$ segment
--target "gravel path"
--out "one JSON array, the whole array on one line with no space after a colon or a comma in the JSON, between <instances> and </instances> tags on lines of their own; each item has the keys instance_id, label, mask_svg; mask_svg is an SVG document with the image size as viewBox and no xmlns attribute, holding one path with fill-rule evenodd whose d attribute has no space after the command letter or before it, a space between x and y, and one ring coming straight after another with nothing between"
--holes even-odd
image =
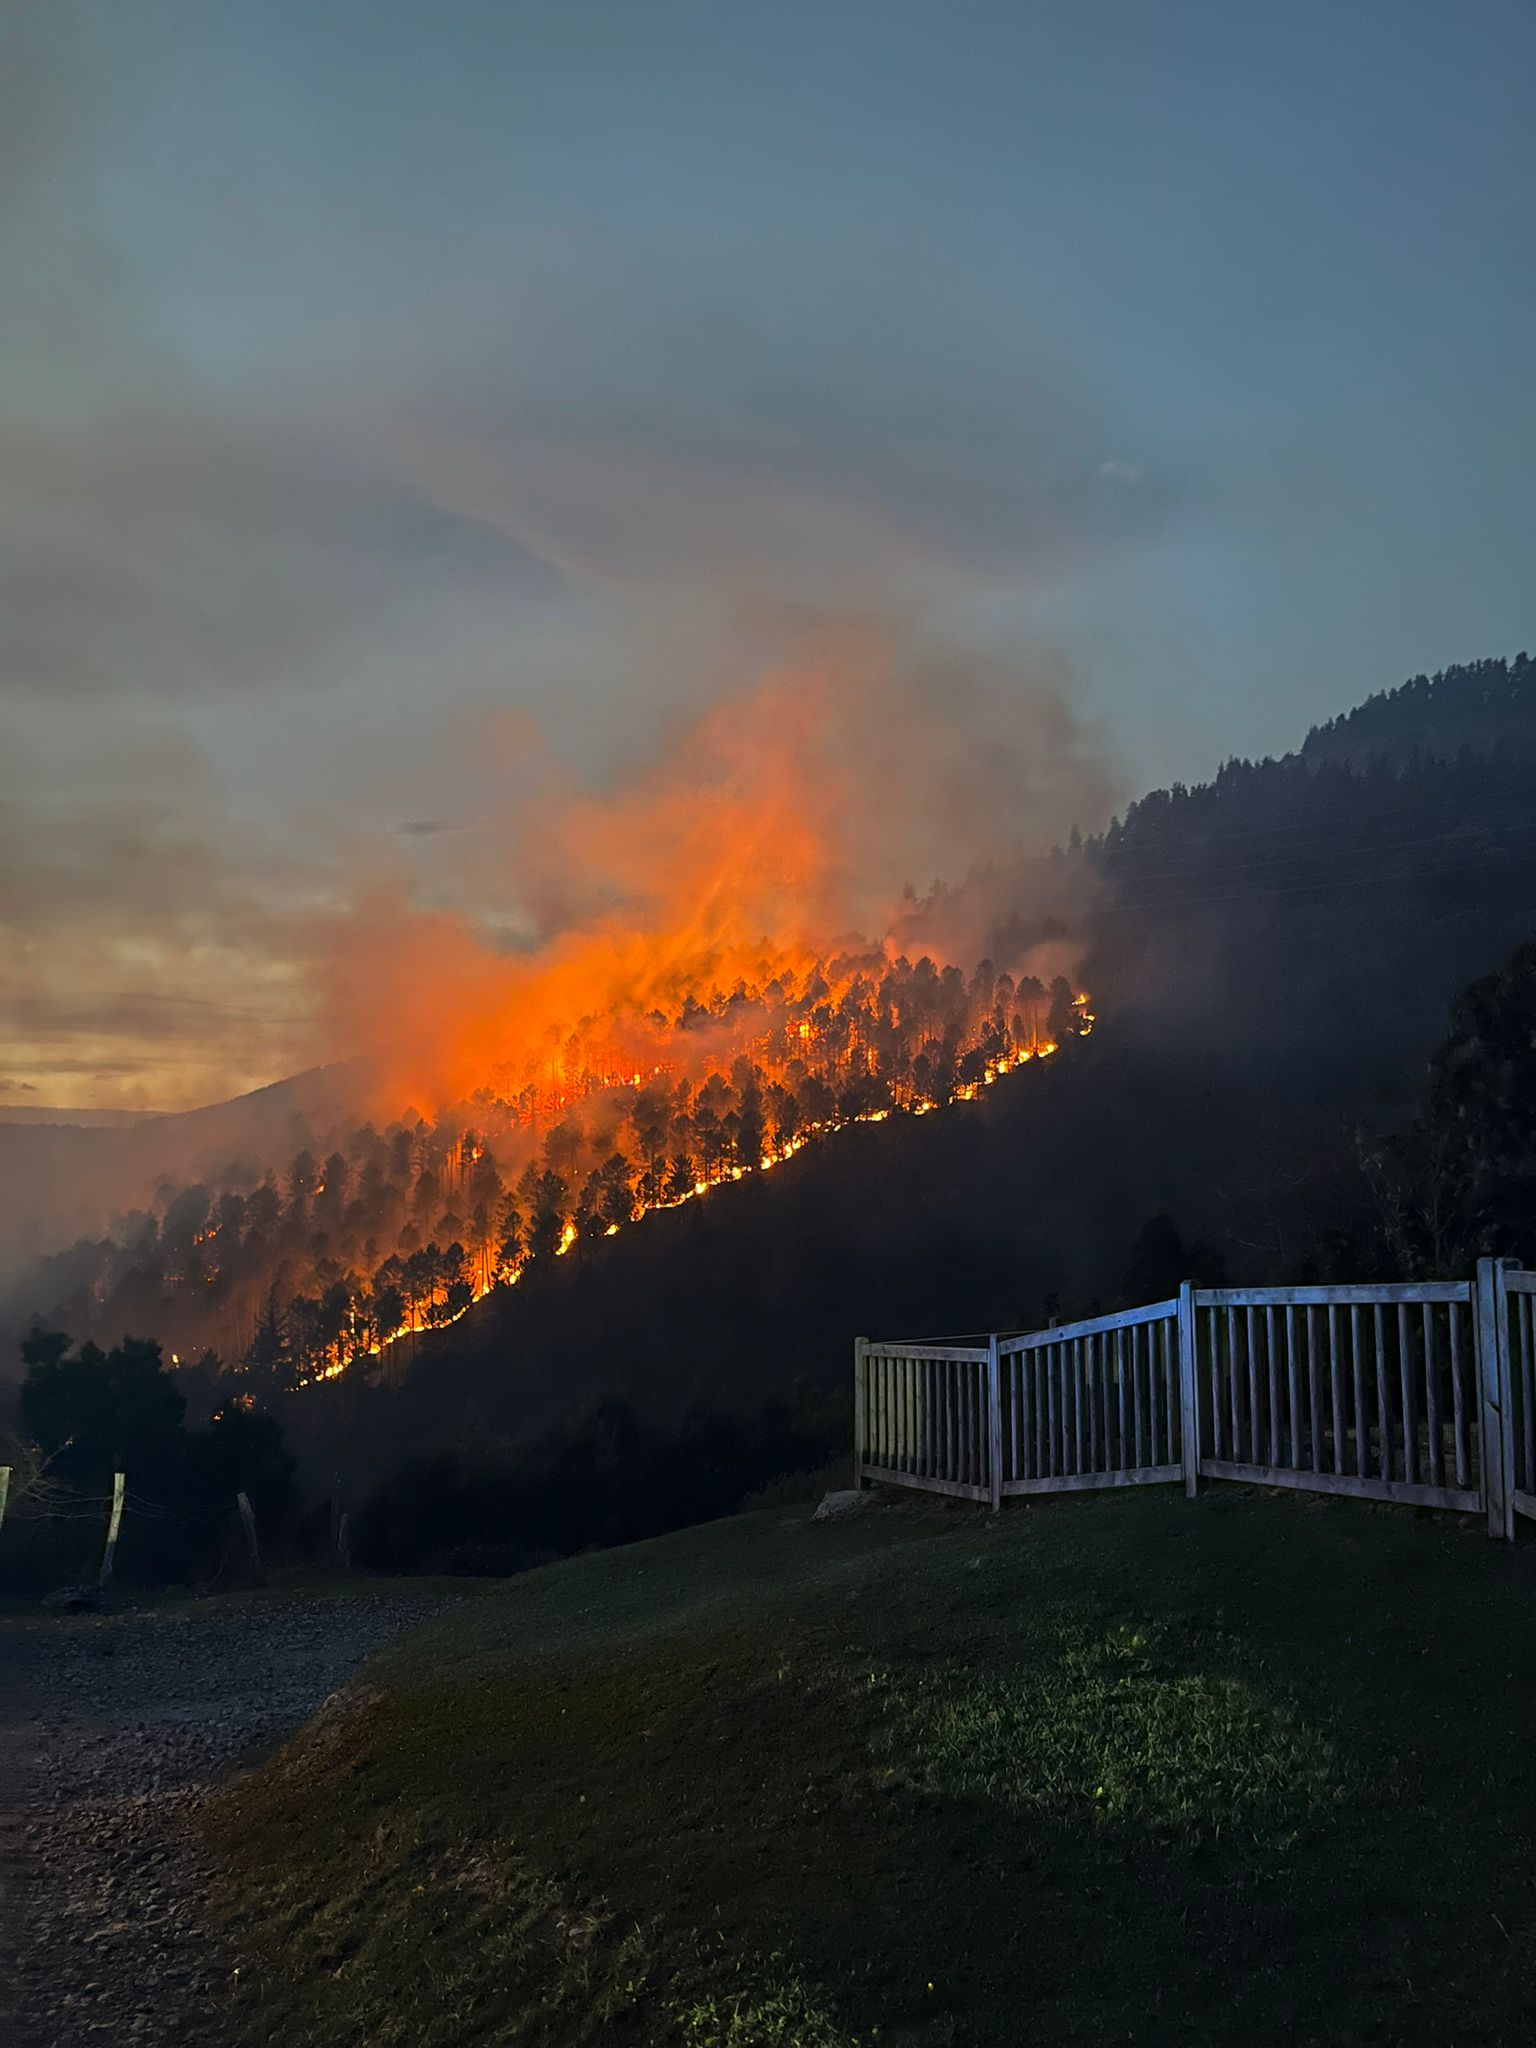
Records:
<instances>
[{"instance_id":1,"label":"gravel path","mask_svg":"<svg viewBox=\"0 0 1536 2048\"><path fill-rule=\"evenodd\" d=\"M365 1596L261 1601L201 1613L121 1615L0 1624L0 2039L11 2048L72 2048L78 2043L218 2048L234 1959L203 1923L209 1873L197 1819L204 1794L253 1746L277 1739L314 1712L373 1650L444 1605L440 1597Z\"/></svg>"}]
</instances>

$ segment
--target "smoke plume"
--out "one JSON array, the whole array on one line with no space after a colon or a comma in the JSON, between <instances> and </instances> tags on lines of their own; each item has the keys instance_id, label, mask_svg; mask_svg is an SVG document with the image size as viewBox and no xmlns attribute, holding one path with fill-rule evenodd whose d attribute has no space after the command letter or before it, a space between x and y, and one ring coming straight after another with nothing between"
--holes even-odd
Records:
<instances>
[{"instance_id":1,"label":"smoke plume","mask_svg":"<svg viewBox=\"0 0 1536 2048\"><path fill-rule=\"evenodd\" d=\"M723 996L805 977L840 956L917 952L971 970L984 955L1011 969L1052 935L1052 968L1067 962L1080 882L1044 858L1074 824L1096 822L1111 794L1097 750L1051 677L922 651L892 631L865 625L819 629L799 653L659 735L651 753L601 790L574 786L555 772L521 722L501 739L522 756L506 772L537 771L516 816L437 821L430 892L401 873L372 879L358 904L326 925L314 963L335 1048L365 1056L375 1078L375 1113L398 1114L407 1102L428 1114L484 1091L511 1095L557 1063L575 1032L600 1072L645 1062L688 1011Z\"/></svg>"}]
</instances>

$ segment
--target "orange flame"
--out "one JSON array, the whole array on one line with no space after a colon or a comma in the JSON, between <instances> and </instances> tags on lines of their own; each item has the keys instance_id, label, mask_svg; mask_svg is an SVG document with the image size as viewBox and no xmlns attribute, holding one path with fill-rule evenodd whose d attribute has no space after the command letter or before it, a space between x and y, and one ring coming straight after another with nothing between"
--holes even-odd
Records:
<instances>
[{"instance_id":1,"label":"orange flame","mask_svg":"<svg viewBox=\"0 0 1536 2048\"><path fill-rule=\"evenodd\" d=\"M1021 769L1018 748L970 739L947 694L892 668L889 649L872 635L840 634L798 667L776 672L704 713L657 762L614 791L527 804L510 829L500 896L471 913L414 906L400 883L374 891L360 913L327 930L322 969L336 1038L367 1051L378 1079L375 1113L395 1116L408 1101L430 1113L486 1096L551 1116L595 1091L716 1064L787 1021L808 1048L821 984L835 1002L853 975L902 953L916 900L901 893L911 876L972 873L1004 856L1016 912L1019 868L1029 834L1045 844L1061 817L1020 815L1019 790L1050 787L1036 761ZM970 969L986 947L934 932L926 919L920 951ZM948 922L961 925L988 891L981 881L945 906ZM538 936L526 950L510 951L486 933L533 924Z\"/></svg>"}]
</instances>

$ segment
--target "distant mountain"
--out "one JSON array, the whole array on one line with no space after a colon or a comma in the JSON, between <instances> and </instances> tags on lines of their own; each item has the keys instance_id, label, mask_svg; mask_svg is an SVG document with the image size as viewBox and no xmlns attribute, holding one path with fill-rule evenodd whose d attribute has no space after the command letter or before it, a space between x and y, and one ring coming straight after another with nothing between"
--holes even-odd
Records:
<instances>
[{"instance_id":1,"label":"distant mountain","mask_svg":"<svg viewBox=\"0 0 1536 2048\"><path fill-rule=\"evenodd\" d=\"M1373 695L1357 708L1310 731L1300 751L1309 763L1365 767L1384 761L1400 767L1417 757L1448 759L1465 750L1482 755L1498 752L1525 759L1536 756L1536 663L1523 651L1511 661L1491 659L1450 667L1431 678L1420 674L1395 689Z\"/></svg>"},{"instance_id":2,"label":"distant mountain","mask_svg":"<svg viewBox=\"0 0 1536 2048\"><path fill-rule=\"evenodd\" d=\"M46 1112L0 1112L0 1280L27 1260L56 1251L81 1235L104 1233L117 1212L152 1205L164 1183L190 1180L244 1159L259 1164L291 1154L298 1144L318 1142L357 1089L356 1076L344 1067L312 1070L229 1101L178 1114L83 1120L50 1120Z\"/></svg>"},{"instance_id":3,"label":"distant mountain","mask_svg":"<svg viewBox=\"0 0 1536 2048\"><path fill-rule=\"evenodd\" d=\"M0 1104L0 1126L25 1124L82 1128L120 1128L150 1120L159 1113L151 1111L104 1108L69 1108L65 1107Z\"/></svg>"}]
</instances>

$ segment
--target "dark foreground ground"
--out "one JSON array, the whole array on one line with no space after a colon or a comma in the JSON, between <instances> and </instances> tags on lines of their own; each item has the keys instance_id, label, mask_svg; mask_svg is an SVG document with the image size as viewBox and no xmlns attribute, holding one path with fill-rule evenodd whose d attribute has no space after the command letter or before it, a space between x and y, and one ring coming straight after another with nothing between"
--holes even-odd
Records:
<instances>
[{"instance_id":1,"label":"dark foreground ground","mask_svg":"<svg viewBox=\"0 0 1536 2048\"><path fill-rule=\"evenodd\" d=\"M280 2048L660 2048L1013 2048L1019 2043L1436 2044L1436 2048L1525 2048L1536 2032L1536 1544L1511 1550L1450 1519L1226 1490L1189 1504L1174 1490L1014 1507L994 1524L969 1509L891 1508L812 1526L805 1506L772 1510L528 1574L398 1637L305 1732L207 1795L208 1779L314 1705L412 1614L398 1597L34 1633L26 1675L45 1708L45 1758L29 1767L41 1938L21 1985L44 2044L82 2040L280 2044Z\"/></svg>"},{"instance_id":2,"label":"dark foreground ground","mask_svg":"<svg viewBox=\"0 0 1536 2048\"><path fill-rule=\"evenodd\" d=\"M207 1794L242 1759L292 1732L388 1638L441 1606L441 1596L400 1594L340 1598L264 1597L147 1612L48 1620L0 1619L0 2040L13 2048L60 2048L79 2042L146 2045L226 2042L239 1952L207 1910L214 1871L203 1825Z\"/></svg>"}]
</instances>

